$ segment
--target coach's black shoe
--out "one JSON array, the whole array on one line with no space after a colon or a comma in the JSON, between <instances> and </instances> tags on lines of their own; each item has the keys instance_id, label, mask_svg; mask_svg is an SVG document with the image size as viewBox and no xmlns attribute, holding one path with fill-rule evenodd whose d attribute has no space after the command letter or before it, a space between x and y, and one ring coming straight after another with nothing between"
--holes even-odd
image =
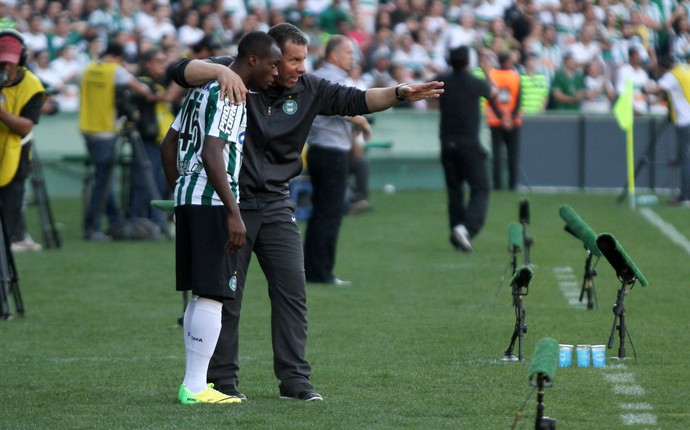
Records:
<instances>
[{"instance_id":1,"label":"coach's black shoe","mask_svg":"<svg viewBox=\"0 0 690 430\"><path fill-rule=\"evenodd\" d=\"M291 399L307 401L323 401L322 396L318 393L307 383L302 383L304 384L299 384L287 390L283 390L281 387L280 399Z\"/></svg>"},{"instance_id":2,"label":"coach's black shoe","mask_svg":"<svg viewBox=\"0 0 690 430\"><path fill-rule=\"evenodd\" d=\"M237 398L243 401L247 400L247 399L246 395L239 391L235 385L227 385L223 386L220 386L217 390L229 396Z\"/></svg>"}]
</instances>

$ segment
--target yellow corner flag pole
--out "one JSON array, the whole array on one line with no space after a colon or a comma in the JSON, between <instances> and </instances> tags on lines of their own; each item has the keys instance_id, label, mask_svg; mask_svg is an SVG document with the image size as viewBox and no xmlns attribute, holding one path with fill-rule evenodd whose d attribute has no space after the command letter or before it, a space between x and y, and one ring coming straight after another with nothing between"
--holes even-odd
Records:
<instances>
[{"instance_id":1,"label":"yellow corner flag pole","mask_svg":"<svg viewBox=\"0 0 690 430\"><path fill-rule=\"evenodd\" d=\"M633 108L633 87L632 80L628 80L624 91L616 101L613 112L619 126L622 130L626 132L626 151L627 165L628 187L628 192L631 208L635 209L635 185L634 162L633 128L634 123Z\"/></svg>"}]
</instances>

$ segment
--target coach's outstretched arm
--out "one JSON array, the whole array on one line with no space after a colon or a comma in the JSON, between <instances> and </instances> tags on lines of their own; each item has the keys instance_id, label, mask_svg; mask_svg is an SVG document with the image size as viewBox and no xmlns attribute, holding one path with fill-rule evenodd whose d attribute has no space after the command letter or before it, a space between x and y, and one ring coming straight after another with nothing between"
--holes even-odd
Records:
<instances>
[{"instance_id":1,"label":"coach's outstretched arm","mask_svg":"<svg viewBox=\"0 0 690 430\"><path fill-rule=\"evenodd\" d=\"M180 60L170 68L170 77L178 84L186 88L201 85L211 80L217 80L224 94L232 101L245 100L247 89L237 75L224 64L232 61L232 57L213 57L207 60L187 59ZM401 84L396 86L383 88L373 88L366 90L366 101L370 112L378 112L394 106L403 101L417 101L430 98L438 98L443 92L443 82L433 81L432 82L413 84Z\"/></svg>"},{"instance_id":2,"label":"coach's outstretched arm","mask_svg":"<svg viewBox=\"0 0 690 430\"><path fill-rule=\"evenodd\" d=\"M394 106L403 101L408 101L412 102L430 98L438 98L444 92L443 88L444 82L432 81L431 82L412 84L400 84L394 87L378 88L371 88L366 90L365 94L367 106L371 112L376 112L384 110Z\"/></svg>"}]
</instances>

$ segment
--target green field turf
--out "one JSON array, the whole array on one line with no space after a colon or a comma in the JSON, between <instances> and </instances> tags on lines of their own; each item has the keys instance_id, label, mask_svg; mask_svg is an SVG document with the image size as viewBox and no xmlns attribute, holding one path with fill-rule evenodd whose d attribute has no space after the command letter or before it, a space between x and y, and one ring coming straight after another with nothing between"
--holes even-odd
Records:
<instances>
[{"instance_id":1,"label":"green field turf","mask_svg":"<svg viewBox=\"0 0 690 430\"><path fill-rule=\"evenodd\" d=\"M309 328L308 358L313 366L312 383L326 400L316 404L279 400L271 355L269 309L264 276L253 261L244 300L241 328L241 389L250 399L241 405L179 405L175 397L184 372L183 337L176 319L182 314L181 294L174 292L173 242L88 243L81 240L80 201L73 199L52 201L64 240L63 249L16 255L27 316L0 323L0 429L195 429L510 429L514 416L529 392L528 373L535 346L545 336L570 344L605 344L611 332L616 294L620 284L605 258L598 260L595 286L599 308L592 310L570 304L563 290L569 284L579 291L586 254L581 242L565 232L557 208L569 203L596 233L612 232L650 282L648 289L636 284L625 300L627 325L633 341L627 340L627 356L636 358L617 362L618 336L605 368L558 368L553 386L545 392L546 415L556 418L560 429L690 429L688 406L688 328L690 324L690 254L649 222L643 211L616 204L614 195L493 193L486 229L474 240L475 253L458 253L449 246L444 193L404 191L389 195L373 194L374 212L344 220L339 246L336 275L354 283L348 289L308 284ZM535 239L530 255L534 276L524 300L528 330L523 341L524 362L502 362L515 322L509 278L508 225L518 217L518 201L526 196L532 205L528 233ZM650 209L685 237L690 237L690 211L661 204ZM534 429L536 394L527 401L517 429ZM40 239L34 208L29 208L31 232Z\"/></svg>"}]
</instances>

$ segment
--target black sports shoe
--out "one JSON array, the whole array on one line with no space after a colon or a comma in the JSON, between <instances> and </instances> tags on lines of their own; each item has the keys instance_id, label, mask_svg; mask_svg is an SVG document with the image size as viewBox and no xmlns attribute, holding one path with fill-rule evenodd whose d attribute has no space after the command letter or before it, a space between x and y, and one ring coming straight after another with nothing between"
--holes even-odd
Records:
<instances>
[{"instance_id":1,"label":"black sports shoe","mask_svg":"<svg viewBox=\"0 0 690 430\"><path fill-rule=\"evenodd\" d=\"M239 399L243 401L247 399L246 395L239 391L235 385L226 385L224 386L220 386L217 390L229 396L238 398Z\"/></svg>"},{"instance_id":2,"label":"black sports shoe","mask_svg":"<svg viewBox=\"0 0 690 430\"><path fill-rule=\"evenodd\" d=\"M307 401L323 401L322 395L318 394L309 384L305 383L303 384L299 384L287 390L283 390L281 387L280 399L291 399Z\"/></svg>"}]
</instances>

